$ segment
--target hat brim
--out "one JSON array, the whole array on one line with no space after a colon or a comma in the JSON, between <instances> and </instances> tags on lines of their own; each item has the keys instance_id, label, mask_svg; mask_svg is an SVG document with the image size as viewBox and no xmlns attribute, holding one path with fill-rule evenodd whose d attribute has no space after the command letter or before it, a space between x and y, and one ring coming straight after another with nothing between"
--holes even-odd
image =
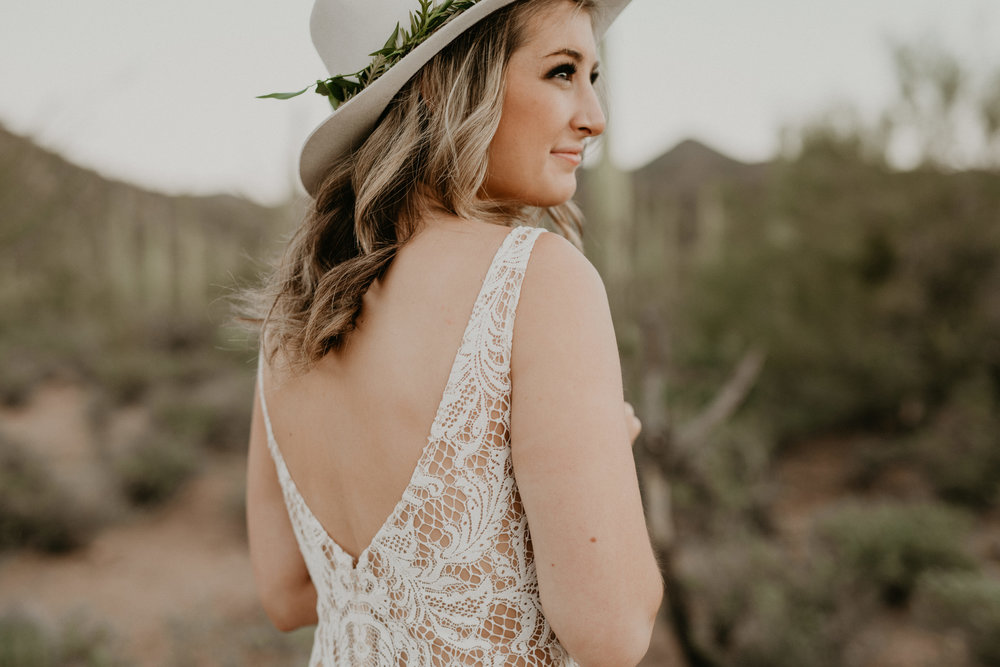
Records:
<instances>
[{"instance_id":1,"label":"hat brim","mask_svg":"<svg viewBox=\"0 0 1000 667\"><path fill-rule=\"evenodd\" d=\"M430 60L461 34L481 20L516 0L482 0L447 23L361 92L342 105L315 129L306 140L301 153L299 167L302 184L311 196L315 196L330 167L339 159L359 146L373 129L377 121L398 91ZM599 3L593 18L595 34L600 38L630 0L609 0Z\"/></svg>"}]
</instances>

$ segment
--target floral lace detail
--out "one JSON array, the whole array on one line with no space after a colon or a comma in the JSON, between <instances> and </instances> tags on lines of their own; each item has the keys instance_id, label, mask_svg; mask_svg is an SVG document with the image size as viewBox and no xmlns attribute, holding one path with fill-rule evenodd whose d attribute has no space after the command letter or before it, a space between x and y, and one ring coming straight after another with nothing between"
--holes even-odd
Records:
<instances>
[{"instance_id":1,"label":"floral lace detail","mask_svg":"<svg viewBox=\"0 0 1000 667\"><path fill-rule=\"evenodd\" d=\"M520 226L509 233L495 255L474 306L433 423L427 443L401 499L356 562L331 538L306 504L292 480L275 441L261 390L269 449L274 460L297 541L318 592L318 622L310 666L455 665L525 666L536 665L576 665L553 633L541 607L530 534L513 473L510 444L510 355L514 316L529 255L541 229Z\"/></svg>"}]
</instances>

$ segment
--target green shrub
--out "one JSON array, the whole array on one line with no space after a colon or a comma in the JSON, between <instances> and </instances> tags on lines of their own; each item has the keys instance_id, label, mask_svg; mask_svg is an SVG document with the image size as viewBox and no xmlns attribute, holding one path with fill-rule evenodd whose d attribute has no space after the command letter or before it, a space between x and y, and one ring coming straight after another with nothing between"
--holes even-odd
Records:
<instances>
[{"instance_id":1,"label":"green shrub","mask_svg":"<svg viewBox=\"0 0 1000 667\"><path fill-rule=\"evenodd\" d=\"M997 505L1000 500L1000 407L992 398L994 392L988 377L977 377L957 387L950 401L942 408L929 428L919 434L916 448L920 462L925 474L942 498L976 508L984 508Z\"/></svg>"},{"instance_id":2,"label":"green shrub","mask_svg":"<svg viewBox=\"0 0 1000 667\"><path fill-rule=\"evenodd\" d=\"M158 434L148 436L138 441L118 458L115 467L121 487L126 497L136 505L153 505L161 503L171 498L194 473L197 465L196 451L189 443Z\"/></svg>"},{"instance_id":3,"label":"green shrub","mask_svg":"<svg viewBox=\"0 0 1000 667\"><path fill-rule=\"evenodd\" d=\"M766 430L748 420L738 420L723 426L710 436L709 442L697 451L692 462L702 486L708 511L730 522L736 516L754 521L763 514L769 491L769 476L772 471L772 453L774 445Z\"/></svg>"},{"instance_id":4,"label":"green shrub","mask_svg":"<svg viewBox=\"0 0 1000 667\"><path fill-rule=\"evenodd\" d=\"M252 383L240 377L239 383L226 381L227 386L231 384L239 388L215 392L199 391L193 392L188 388L167 390L154 402L153 409L154 428L190 445L216 451L243 451L249 435L250 413L252 402Z\"/></svg>"},{"instance_id":5,"label":"green shrub","mask_svg":"<svg viewBox=\"0 0 1000 667\"><path fill-rule=\"evenodd\" d=\"M134 404L147 399L154 392L163 387L191 387L222 370L231 370L232 364L225 354L215 349L206 341L199 346L179 349L164 348L147 339L151 334L147 331L137 331L130 337L103 341L94 356L80 362L81 372L105 392L115 405Z\"/></svg>"},{"instance_id":6,"label":"green shrub","mask_svg":"<svg viewBox=\"0 0 1000 667\"><path fill-rule=\"evenodd\" d=\"M134 404L144 399L151 388L159 381L170 374L172 364L165 356L149 349L124 347L119 348L109 345L107 350L103 351L86 370L100 388L110 397L113 404L118 405Z\"/></svg>"},{"instance_id":7,"label":"green shrub","mask_svg":"<svg viewBox=\"0 0 1000 667\"><path fill-rule=\"evenodd\" d=\"M836 603L837 591L827 563L820 561L801 566L790 564L786 554L754 537L745 541L713 545L695 571L689 571L683 576L692 604L693 635L699 647L716 664L735 667L836 667L841 664L841 650L847 644L849 624ZM847 610L855 615L861 606L853 603Z\"/></svg>"},{"instance_id":8,"label":"green shrub","mask_svg":"<svg viewBox=\"0 0 1000 667\"><path fill-rule=\"evenodd\" d=\"M166 618L165 627L169 633L170 657L162 663L166 667L188 667L192 665L251 665L255 667L273 667L307 664L312 648L315 630L314 626L300 628L291 632L282 632L276 629L261 610L250 615L220 616L208 610L193 610L182 617ZM228 641L220 643L219 637L226 637Z\"/></svg>"},{"instance_id":9,"label":"green shrub","mask_svg":"<svg viewBox=\"0 0 1000 667\"><path fill-rule=\"evenodd\" d=\"M1000 580L975 573L933 573L922 578L919 585L920 605L934 622L960 628L967 634L973 651L980 662L988 667L1000 667Z\"/></svg>"},{"instance_id":10,"label":"green shrub","mask_svg":"<svg viewBox=\"0 0 1000 667\"><path fill-rule=\"evenodd\" d=\"M0 615L0 667L112 667L126 664L113 650L111 636L105 627L94 624L79 616L65 618L56 628L46 628L37 620L19 611L11 610Z\"/></svg>"},{"instance_id":11,"label":"green shrub","mask_svg":"<svg viewBox=\"0 0 1000 667\"><path fill-rule=\"evenodd\" d=\"M738 634L728 663L734 667L838 667L841 663L837 648L841 645L834 636L833 610L824 605L810 590L789 579L778 577L749 583L750 591L749 601L752 614Z\"/></svg>"},{"instance_id":12,"label":"green shrub","mask_svg":"<svg viewBox=\"0 0 1000 667\"><path fill-rule=\"evenodd\" d=\"M677 304L670 321L672 364L683 374L682 389L724 372L750 346L766 348L769 357L746 408L767 420L782 443L831 432L870 430L893 433L919 427L925 414L931 414L969 372L997 366L997 336L1000 329L1000 312L994 307L1000 278L1000 235L994 214L1000 199L996 172L943 173L934 170L894 171L857 153L859 136L846 135L831 142L820 134L805 142L797 158L772 163L763 207L756 206L761 197L738 192L724 207L725 237L714 260L671 265ZM665 291L644 298L664 300Z\"/></svg>"},{"instance_id":13,"label":"green shrub","mask_svg":"<svg viewBox=\"0 0 1000 667\"><path fill-rule=\"evenodd\" d=\"M0 374L0 405L7 407L19 407L26 404L39 379L36 374L22 364L13 363L5 358L4 367L4 372ZM17 355L12 358L17 359Z\"/></svg>"},{"instance_id":14,"label":"green shrub","mask_svg":"<svg viewBox=\"0 0 1000 667\"><path fill-rule=\"evenodd\" d=\"M0 434L0 549L32 548L51 553L65 552L83 545L91 536L97 525L96 518L66 494L52 478L42 463L24 447Z\"/></svg>"},{"instance_id":15,"label":"green shrub","mask_svg":"<svg viewBox=\"0 0 1000 667\"><path fill-rule=\"evenodd\" d=\"M926 504L910 505L874 504L843 506L822 519L818 528L821 540L833 555L840 568L840 575L850 583L876 590L884 602L892 606L902 606L908 602L920 576L926 572L937 570L963 570L972 567L972 561L961 547L969 523L965 515L941 505Z\"/></svg>"},{"instance_id":16,"label":"green shrub","mask_svg":"<svg viewBox=\"0 0 1000 667\"><path fill-rule=\"evenodd\" d=\"M216 413L213 408L199 401L187 399L182 396L176 396L172 400L155 405L153 414L154 424L161 429L178 439L194 445L200 445L210 440L216 427Z\"/></svg>"},{"instance_id":17,"label":"green shrub","mask_svg":"<svg viewBox=\"0 0 1000 667\"><path fill-rule=\"evenodd\" d=\"M0 667L45 667L54 664L53 650L46 633L36 621L18 612L7 612L0 616Z\"/></svg>"},{"instance_id":18,"label":"green shrub","mask_svg":"<svg viewBox=\"0 0 1000 667\"><path fill-rule=\"evenodd\" d=\"M26 404L37 387L44 381L65 368L38 346L38 335L36 331L26 331L21 322L0 322L0 331L4 332L0 340L0 359L3 359L3 368L0 374L0 404L9 407L20 407Z\"/></svg>"}]
</instances>

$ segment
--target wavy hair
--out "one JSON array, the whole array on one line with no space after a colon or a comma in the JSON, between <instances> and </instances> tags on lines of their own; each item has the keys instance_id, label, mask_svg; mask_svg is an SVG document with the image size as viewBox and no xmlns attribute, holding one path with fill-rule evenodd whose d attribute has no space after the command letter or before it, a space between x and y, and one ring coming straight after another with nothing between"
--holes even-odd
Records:
<instances>
[{"instance_id":1,"label":"wavy hair","mask_svg":"<svg viewBox=\"0 0 1000 667\"><path fill-rule=\"evenodd\" d=\"M546 210L478 197L487 176L487 152L499 125L505 91L506 68L512 54L523 43L529 18L555 2L572 2L585 12L593 9L593 0L521 0L499 10L469 29L427 63L396 95L369 137L358 150L331 166L303 223L292 237L277 268L260 289L246 295L246 320L259 327L265 356L272 362L279 350L290 371L305 371L329 352L340 349L361 311L363 296L374 281L385 275L398 250L417 232L426 202L461 218L484 220L507 226L548 216L560 233L580 248L583 218L572 201Z\"/></svg>"}]
</instances>

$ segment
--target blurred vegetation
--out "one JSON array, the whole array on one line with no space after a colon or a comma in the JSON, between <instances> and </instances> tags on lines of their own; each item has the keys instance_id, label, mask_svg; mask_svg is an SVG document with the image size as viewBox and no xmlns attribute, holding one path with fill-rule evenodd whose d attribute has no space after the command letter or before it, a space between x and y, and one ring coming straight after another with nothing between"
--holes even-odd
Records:
<instances>
[{"instance_id":1,"label":"blurred vegetation","mask_svg":"<svg viewBox=\"0 0 1000 667\"><path fill-rule=\"evenodd\" d=\"M0 128L0 360L0 405L12 410L25 408L37 388L50 381L72 381L87 388L89 432L78 436L92 443L93 456L107 468L111 490L118 489L121 500L143 507L164 501L176 493L208 457L243 451L249 429L254 347L245 334L227 325L230 315L227 299L236 284L251 282L292 213L285 209L266 209L234 197L168 197L104 179ZM45 443L32 443L31 450L2 438L0 452L4 460L0 490L0 548L30 547L48 551L68 550L85 543L99 522L115 513L113 498L97 508L82 509L72 490L65 488L46 471L46 457L56 455ZM137 409L148 415L143 432L130 434L126 442L112 442L114 415L125 409Z\"/></svg>"},{"instance_id":2,"label":"blurred vegetation","mask_svg":"<svg viewBox=\"0 0 1000 667\"><path fill-rule=\"evenodd\" d=\"M928 572L966 570L973 568L973 562L962 546L969 529L967 517L942 505L906 504L858 505L840 507L821 520L819 529L827 551L838 563L839 574L858 590L876 590L885 604L892 606L902 606L908 603L921 576Z\"/></svg>"},{"instance_id":3,"label":"blurred vegetation","mask_svg":"<svg viewBox=\"0 0 1000 667\"><path fill-rule=\"evenodd\" d=\"M881 619L902 618L942 651L939 664L964 665L915 608L951 609L949 626L972 647L971 665L996 665L992 601L1000 558L1000 265L1000 69L976 72L931 43L894 45L898 98L874 119L841 107L784 132L781 156L767 164L743 165L691 141L624 178L605 163L583 187L584 208L594 225L590 252L609 284L628 394L645 423L637 448L648 504L666 504L667 513L650 511L653 535L664 564L672 625L690 665L704 666L787 665L806 667L866 664L864 640Z\"/></svg>"},{"instance_id":4,"label":"blurred vegetation","mask_svg":"<svg viewBox=\"0 0 1000 667\"><path fill-rule=\"evenodd\" d=\"M172 497L186 480L194 474L198 466L197 452L186 440L176 440L154 433L133 444L116 462L116 472L124 493L129 500L138 505L155 505Z\"/></svg>"},{"instance_id":5,"label":"blurred vegetation","mask_svg":"<svg viewBox=\"0 0 1000 667\"><path fill-rule=\"evenodd\" d=\"M971 507L985 509L1000 506L1000 416L989 378L980 375L958 383L931 422L914 435L916 446L915 456L925 474L942 498Z\"/></svg>"},{"instance_id":6,"label":"blurred vegetation","mask_svg":"<svg viewBox=\"0 0 1000 667\"><path fill-rule=\"evenodd\" d=\"M185 667L189 665L253 665L281 667L288 665L308 664L312 647L315 629L309 626L288 633L277 631L261 610L249 618L221 619L208 612L189 617L172 619L169 623L171 654L165 664L171 667ZM217 640L220 636L228 638L223 644Z\"/></svg>"},{"instance_id":7,"label":"blurred vegetation","mask_svg":"<svg viewBox=\"0 0 1000 667\"><path fill-rule=\"evenodd\" d=\"M828 559L792 566L780 548L757 536L745 535L733 540L734 530L726 540L715 545L700 558L697 568L687 574L686 584L694 601L695 631L706 663L780 667L840 665L844 646L843 639L862 615L859 608L849 617L840 618L836 603L835 571Z\"/></svg>"},{"instance_id":8,"label":"blurred vegetation","mask_svg":"<svg viewBox=\"0 0 1000 667\"><path fill-rule=\"evenodd\" d=\"M889 616L931 633L946 627L971 647L969 667L1000 664L1000 578L1000 93L1000 71L975 72L931 44L895 46L898 98L875 120L841 108L785 133L782 154L769 164L745 165L688 141L635 173L624 174L606 163L585 178L580 201L591 223L590 254L608 282L628 394L645 423L637 451L653 533L664 566L672 625L692 666L862 666L858 639ZM230 197L172 198L101 180L0 129L0 407L18 411L46 381L68 378L89 388L89 433L123 502L142 508L169 500L211 458L237 455L246 444L255 353L245 335L225 326L231 285L251 282L260 266L249 259L267 257L298 211L264 209ZM74 498L48 475L40 452L0 436L0 548L70 549L85 543L102 518L81 515ZM308 654L309 633L285 637L251 622L237 643L254 653L215 655L202 618L197 624L175 623L176 665L206 659L233 664L287 661ZM63 636L21 616L0 617L0 664L66 664ZM782 466L831 441L841 446L821 489L798 489L808 504L781 503L790 488L815 482L790 477ZM116 418L128 410L141 412L143 428L116 443ZM231 502L234 521L242 525L243 496L237 489ZM656 496L655 474L668 490Z\"/></svg>"},{"instance_id":9,"label":"blurred vegetation","mask_svg":"<svg viewBox=\"0 0 1000 667\"><path fill-rule=\"evenodd\" d=\"M677 355L682 362L713 366L733 363L736 353L753 343L769 350L769 361L753 398L753 407L772 416L777 438L785 442L833 429L875 429L885 431L913 429L944 406L960 385L982 375L991 381L977 400L995 402L1000 386L1000 262L1000 227L997 223L1000 195L995 172L945 174L929 168L902 173L866 161L848 141L810 130L800 157L776 166L768 215L743 217L737 199L726 209L733 211L726 242L716 261L694 268L679 316L684 332L678 338Z\"/></svg>"},{"instance_id":10,"label":"blurred vegetation","mask_svg":"<svg viewBox=\"0 0 1000 667\"><path fill-rule=\"evenodd\" d=\"M27 547L50 553L63 553L84 544L99 526L99 519L83 508L55 482L42 461L25 447L0 433L0 551Z\"/></svg>"},{"instance_id":11,"label":"blurred vegetation","mask_svg":"<svg viewBox=\"0 0 1000 667\"><path fill-rule=\"evenodd\" d=\"M56 627L50 628L29 615L13 610L0 614L0 667L117 667L130 664L114 651L110 633L106 628L76 616L69 617Z\"/></svg>"},{"instance_id":12,"label":"blurred vegetation","mask_svg":"<svg viewBox=\"0 0 1000 667\"><path fill-rule=\"evenodd\" d=\"M938 572L923 577L920 582L920 601L927 623L960 628L968 634L972 648L978 660L987 667L995 667L1000 664L1000 583L997 579L974 573L942 573Z\"/></svg>"}]
</instances>

